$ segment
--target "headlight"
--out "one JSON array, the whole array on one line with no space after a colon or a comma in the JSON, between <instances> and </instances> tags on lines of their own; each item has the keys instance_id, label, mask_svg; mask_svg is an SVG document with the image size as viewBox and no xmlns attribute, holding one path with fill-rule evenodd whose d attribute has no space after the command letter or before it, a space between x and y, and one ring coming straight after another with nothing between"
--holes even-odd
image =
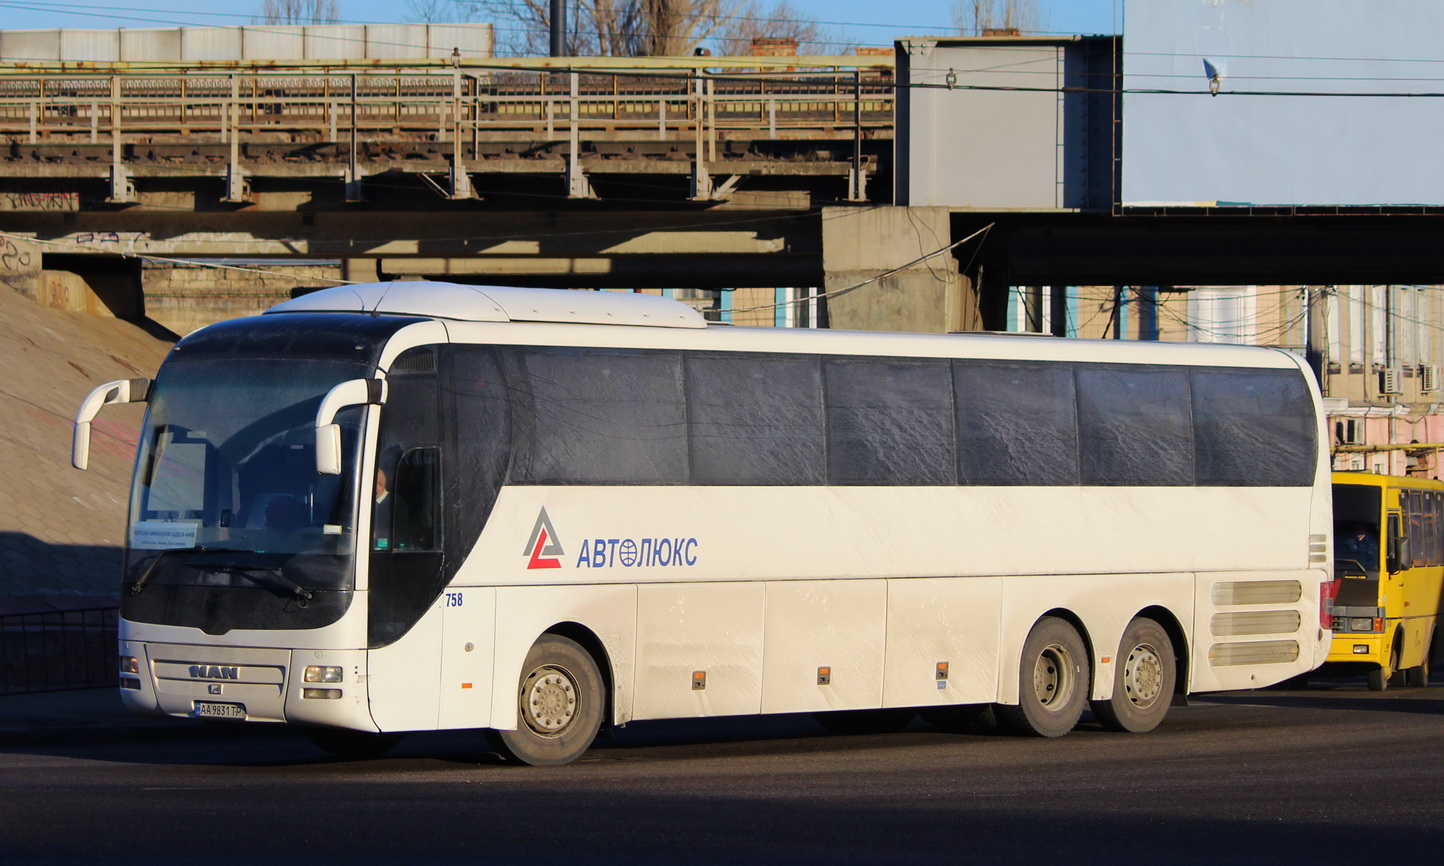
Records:
<instances>
[{"instance_id":1,"label":"headlight","mask_svg":"<svg viewBox=\"0 0 1444 866\"><path fill-rule=\"evenodd\" d=\"M138 657L133 657L121 656L120 661L119 673L126 674L138 675L139 671L138 661Z\"/></svg>"},{"instance_id":2,"label":"headlight","mask_svg":"<svg viewBox=\"0 0 1444 866\"><path fill-rule=\"evenodd\" d=\"M1349 630L1355 632L1373 632L1374 618L1366 618L1354 617L1349 619Z\"/></svg>"},{"instance_id":3,"label":"headlight","mask_svg":"<svg viewBox=\"0 0 1444 866\"><path fill-rule=\"evenodd\" d=\"M304 683L342 683L342 666L306 666L304 673Z\"/></svg>"}]
</instances>

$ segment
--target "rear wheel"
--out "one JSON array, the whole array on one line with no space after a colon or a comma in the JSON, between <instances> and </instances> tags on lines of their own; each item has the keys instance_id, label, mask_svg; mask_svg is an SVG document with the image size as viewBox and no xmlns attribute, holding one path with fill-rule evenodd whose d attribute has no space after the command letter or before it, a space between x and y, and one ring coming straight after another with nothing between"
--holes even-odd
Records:
<instances>
[{"instance_id":1,"label":"rear wheel","mask_svg":"<svg viewBox=\"0 0 1444 866\"><path fill-rule=\"evenodd\" d=\"M1060 737L1071 731L1081 716L1089 690L1089 666L1086 647L1074 627L1059 617L1043 617L1033 628L1024 644L1019 673L1019 705L996 705L995 714L1002 725L1013 733L1046 737Z\"/></svg>"},{"instance_id":2,"label":"rear wheel","mask_svg":"<svg viewBox=\"0 0 1444 866\"><path fill-rule=\"evenodd\" d=\"M1105 701L1091 701L1091 708L1101 723L1110 730L1139 733L1151 730L1162 721L1170 705L1176 682L1176 661L1171 642L1165 630L1152 619L1139 618L1132 621L1125 631L1115 661L1113 697Z\"/></svg>"},{"instance_id":3,"label":"rear wheel","mask_svg":"<svg viewBox=\"0 0 1444 866\"><path fill-rule=\"evenodd\" d=\"M604 695L600 670L591 655L577 643L565 637L548 634L538 640L527 654L518 688L518 727L512 731L495 731L489 739L506 757L534 766L553 766L569 763L584 753L596 737L603 718Z\"/></svg>"},{"instance_id":4,"label":"rear wheel","mask_svg":"<svg viewBox=\"0 0 1444 866\"><path fill-rule=\"evenodd\" d=\"M1436 651L1435 641L1437 640L1437 632L1431 629L1430 638L1426 643L1426 652L1421 664L1406 670L1406 682L1408 686L1420 688L1428 686L1431 660L1434 656Z\"/></svg>"},{"instance_id":5,"label":"rear wheel","mask_svg":"<svg viewBox=\"0 0 1444 866\"><path fill-rule=\"evenodd\" d=\"M399 733L383 733L327 728L311 728L306 730L306 734L316 746L331 754L348 759L363 759L377 757L392 748L402 740L404 735Z\"/></svg>"}]
</instances>

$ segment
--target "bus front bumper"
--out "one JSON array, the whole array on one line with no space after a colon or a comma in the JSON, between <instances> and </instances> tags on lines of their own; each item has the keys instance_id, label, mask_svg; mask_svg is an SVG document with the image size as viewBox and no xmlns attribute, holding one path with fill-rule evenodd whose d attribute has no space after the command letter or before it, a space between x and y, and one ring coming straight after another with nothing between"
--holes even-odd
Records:
<instances>
[{"instance_id":1,"label":"bus front bumper","mask_svg":"<svg viewBox=\"0 0 1444 866\"><path fill-rule=\"evenodd\" d=\"M124 705L142 715L193 718L211 721L289 723L377 731L370 716L366 688L366 654L364 650L303 650L185 645L121 641L120 691Z\"/></svg>"}]
</instances>

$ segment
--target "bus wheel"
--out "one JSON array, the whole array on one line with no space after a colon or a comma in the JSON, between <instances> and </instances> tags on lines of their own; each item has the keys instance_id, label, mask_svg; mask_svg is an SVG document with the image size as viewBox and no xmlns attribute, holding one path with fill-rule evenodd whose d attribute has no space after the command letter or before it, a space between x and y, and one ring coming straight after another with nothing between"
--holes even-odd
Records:
<instances>
[{"instance_id":1,"label":"bus wheel","mask_svg":"<svg viewBox=\"0 0 1444 866\"><path fill-rule=\"evenodd\" d=\"M1138 618L1131 622L1124 633L1115 661L1113 697L1105 701L1091 701L1091 708L1100 722L1110 730L1139 733L1151 730L1161 722L1169 709L1176 682L1176 661L1171 642L1165 630L1152 619Z\"/></svg>"},{"instance_id":2,"label":"bus wheel","mask_svg":"<svg viewBox=\"0 0 1444 866\"><path fill-rule=\"evenodd\" d=\"M305 733L313 743L323 750L336 756L351 759L365 759L377 757L392 748L402 740L404 735L399 733L381 733L343 729L323 728L308 728Z\"/></svg>"},{"instance_id":3,"label":"bus wheel","mask_svg":"<svg viewBox=\"0 0 1444 866\"><path fill-rule=\"evenodd\" d=\"M1019 705L996 705L995 714L1002 725L1013 733L1046 737L1060 737L1070 732L1080 718L1089 690L1089 668L1087 650L1077 632L1067 621L1054 617L1043 617L1033 628L1024 644L1019 673Z\"/></svg>"},{"instance_id":4,"label":"bus wheel","mask_svg":"<svg viewBox=\"0 0 1444 866\"><path fill-rule=\"evenodd\" d=\"M1428 687L1431 659L1434 655L1436 650L1435 642L1437 641L1438 636L1436 631L1431 630L1430 639L1426 644L1426 652L1421 665L1406 670L1406 681L1408 686L1421 688Z\"/></svg>"},{"instance_id":5,"label":"bus wheel","mask_svg":"<svg viewBox=\"0 0 1444 866\"><path fill-rule=\"evenodd\" d=\"M518 688L518 728L512 731L497 731L491 739L507 757L532 766L554 766L569 763L586 751L596 737L602 721L604 700L601 673L591 655L577 643L564 637L548 634L538 640L527 654Z\"/></svg>"},{"instance_id":6,"label":"bus wheel","mask_svg":"<svg viewBox=\"0 0 1444 866\"><path fill-rule=\"evenodd\" d=\"M1370 669L1366 674L1366 681L1369 691L1383 691L1388 689L1395 676L1394 660L1391 655L1390 661L1385 665Z\"/></svg>"}]
</instances>

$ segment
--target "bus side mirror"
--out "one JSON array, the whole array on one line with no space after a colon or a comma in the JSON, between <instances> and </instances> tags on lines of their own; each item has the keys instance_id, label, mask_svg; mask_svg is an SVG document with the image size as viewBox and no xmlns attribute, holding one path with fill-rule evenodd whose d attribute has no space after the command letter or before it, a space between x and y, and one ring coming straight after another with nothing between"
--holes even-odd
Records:
<instances>
[{"instance_id":1,"label":"bus side mirror","mask_svg":"<svg viewBox=\"0 0 1444 866\"><path fill-rule=\"evenodd\" d=\"M87 469L91 434L91 423L104 406L139 402L143 403L149 400L152 380L144 378L108 382L94 389L81 404L74 421L72 445L72 466L82 471Z\"/></svg>"},{"instance_id":2,"label":"bus side mirror","mask_svg":"<svg viewBox=\"0 0 1444 866\"><path fill-rule=\"evenodd\" d=\"M340 473L342 451L341 447L340 426L334 423L335 416L341 409L358 405L384 405L387 397L387 386L384 379L355 379L343 382L333 387L322 400L315 421L316 451L316 465L318 474L335 475Z\"/></svg>"}]
</instances>

